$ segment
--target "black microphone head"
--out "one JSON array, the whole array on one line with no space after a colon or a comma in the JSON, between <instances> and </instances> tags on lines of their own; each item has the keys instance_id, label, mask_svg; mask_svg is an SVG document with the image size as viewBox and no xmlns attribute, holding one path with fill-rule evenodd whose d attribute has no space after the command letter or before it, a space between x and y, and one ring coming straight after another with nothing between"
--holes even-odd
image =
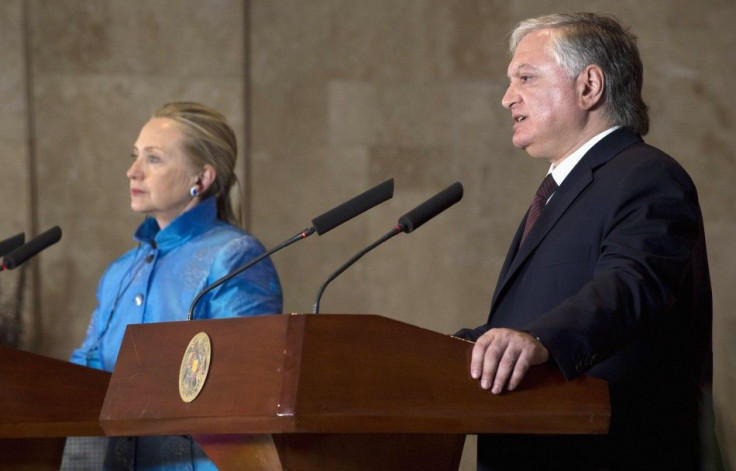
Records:
<instances>
[{"instance_id":1,"label":"black microphone head","mask_svg":"<svg viewBox=\"0 0 736 471\"><path fill-rule=\"evenodd\" d=\"M3 256L13 251L22 245L25 241L25 233L20 233L15 235L0 242L0 256Z\"/></svg>"},{"instance_id":2,"label":"black microphone head","mask_svg":"<svg viewBox=\"0 0 736 471\"><path fill-rule=\"evenodd\" d=\"M409 233L417 229L423 224L462 199L463 193L463 185L459 182L455 182L423 203L399 218L398 223L401 228L404 232Z\"/></svg>"},{"instance_id":3,"label":"black microphone head","mask_svg":"<svg viewBox=\"0 0 736 471\"><path fill-rule=\"evenodd\" d=\"M60 240L62 233L60 226L55 226L32 239L31 241L8 254L3 259L3 266L6 270L15 268L44 249Z\"/></svg>"},{"instance_id":4,"label":"black microphone head","mask_svg":"<svg viewBox=\"0 0 736 471\"><path fill-rule=\"evenodd\" d=\"M393 197L394 185L393 178L385 181L342 204L313 219L312 223L319 235L323 234L371 208Z\"/></svg>"}]
</instances>

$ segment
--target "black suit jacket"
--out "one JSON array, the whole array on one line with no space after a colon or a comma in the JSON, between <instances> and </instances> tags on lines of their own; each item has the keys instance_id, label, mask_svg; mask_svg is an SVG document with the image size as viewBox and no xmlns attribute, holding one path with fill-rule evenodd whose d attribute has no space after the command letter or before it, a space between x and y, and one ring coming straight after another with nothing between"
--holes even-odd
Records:
<instances>
[{"instance_id":1,"label":"black suit jacket","mask_svg":"<svg viewBox=\"0 0 736 471\"><path fill-rule=\"evenodd\" d=\"M551 198L522 246L518 247L524 222L513 239L494 294L487 324L461 335L474 339L491 327L507 327L532 333L543 342L557 366L569 380L584 373L609 381L612 401L612 420L610 436L604 440L555 438L525 437L481 437L479 443L480 470L485 462L504 462L499 455L506 455L514 463L513 443L523 443L519 452L531 460L539 458L538 466L531 461L518 469L549 469L557 462L559 469L619 467L623 469L693 469L697 460L697 410L701 385L710 372L711 296L703 225L696 190L687 173L671 157L648 145L628 130L618 129L596 144L580 161Z\"/></svg>"}]
</instances>

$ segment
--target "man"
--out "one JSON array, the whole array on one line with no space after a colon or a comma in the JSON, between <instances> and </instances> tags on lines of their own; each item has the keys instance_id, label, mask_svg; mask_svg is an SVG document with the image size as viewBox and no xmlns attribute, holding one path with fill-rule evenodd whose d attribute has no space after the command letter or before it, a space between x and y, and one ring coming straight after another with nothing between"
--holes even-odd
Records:
<instances>
[{"instance_id":1,"label":"man","mask_svg":"<svg viewBox=\"0 0 736 471\"><path fill-rule=\"evenodd\" d=\"M456 334L475 341L469 373L495 395L517 388L530 366L552 361L569 380L585 373L608 381L611 394L612 419L608 437L479 436L478 469L698 469L698 407L702 382L710 377L711 294L701 213L695 187L685 171L669 156L641 141L648 130L647 109L641 97L643 71L635 39L612 18L590 14L548 16L521 22L510 38L509 85L501 104L511 112L514 145L535 158L549 160L552 172L539 208L530 209L513 240L496 287L487 324Z\"/></svg>"}]
</instances>

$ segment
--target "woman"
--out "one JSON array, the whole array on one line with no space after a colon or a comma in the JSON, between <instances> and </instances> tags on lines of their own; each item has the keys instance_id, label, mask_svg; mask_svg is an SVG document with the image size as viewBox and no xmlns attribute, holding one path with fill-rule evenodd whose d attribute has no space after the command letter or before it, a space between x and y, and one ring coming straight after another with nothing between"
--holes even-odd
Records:
<instances>
[{"instance_id":1,"label":"woman","mask_svg":"<svg viewBox=\"0 0 736 471\"><path fill-rule=\"evenodd\" d=\"M97 290L98 302L82 346L73 352L71 362L108 371L113 369L127 324L186 320L191 302L203 288L264 252L262 245L252 236L239 229L229 192L237 180L234 172L237 150L235 134L220 113L197 103L180 102L167 104L160 108L142 128L133 149L133 161L127 173L130 184L131 209L148 216L134 234L139 245L111 264L103 275ZM282 293L275 269L270 260L265 259L203 297L197 305L192 318L199 319L281 313ZM110 438L105 459L105 469L216 469L190 437L166 437Z\"/></svg>"}]
</instances>

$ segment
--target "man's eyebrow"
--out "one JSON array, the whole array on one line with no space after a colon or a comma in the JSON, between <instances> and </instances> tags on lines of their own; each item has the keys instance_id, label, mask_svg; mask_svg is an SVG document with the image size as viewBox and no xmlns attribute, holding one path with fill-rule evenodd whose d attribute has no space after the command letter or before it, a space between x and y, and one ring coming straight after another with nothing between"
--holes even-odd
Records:
<instances>
[{"instance_id":1,"label":"man's eyebrow","mask_svg":"<svg viewBox=\"0 0 736 471\"><path fill-rule=\"evenodd\" d=\"M523 63L518 65L512 70L510 74L506 74L510 77L516 75L521 71L525 69L527 69L531 71L536 71L537 69L536 67L530 64L526 63Z\"/></svg>"}]
</instances>

